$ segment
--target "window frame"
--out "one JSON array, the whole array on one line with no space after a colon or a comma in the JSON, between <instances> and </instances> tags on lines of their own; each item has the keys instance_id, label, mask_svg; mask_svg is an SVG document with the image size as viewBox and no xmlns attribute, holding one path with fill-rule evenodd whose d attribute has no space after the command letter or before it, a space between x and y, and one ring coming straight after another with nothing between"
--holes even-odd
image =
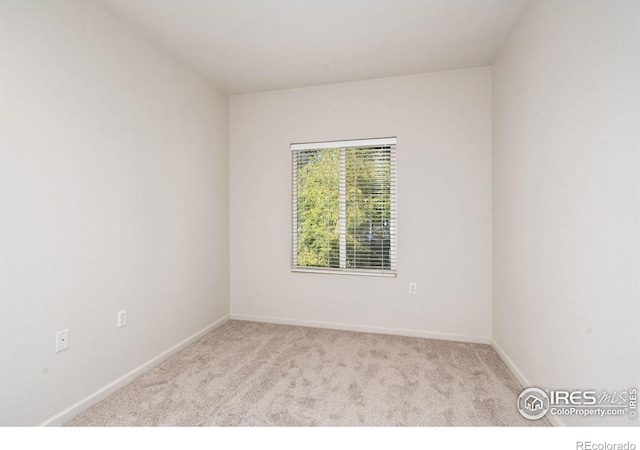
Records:
<instances>
[{"instance_id":1,"label":"window frame","mask_svg":"<svg viewBox=\"0 0 640 450\"><path fill-rule=\"evenodd\" d=\"M290 268L292 273L315 273L341 275L385 277L397 278L397 168L396 159L397 137L386 137L384 138L375 138L333 141L298 143L290 143L291 185L291 199ZM305 267L296 265L296 255L298 250L297 231L297 172L295 151L331 149L337 148L341 150L341 161L344 156L345 149L350 148L382 147L391 146L390 165L391 174L390 187L390 200L391 216L389 220L390 231L390 269L372 269ZM340 256L341 262L346 254L345 248L346 232L343 228L344 224L343 212L341 210L340 243ZM341 180L340 196L342 205L345 194ZM341 162L340 172L345 169Z\"/></svg>"}]
</instances>

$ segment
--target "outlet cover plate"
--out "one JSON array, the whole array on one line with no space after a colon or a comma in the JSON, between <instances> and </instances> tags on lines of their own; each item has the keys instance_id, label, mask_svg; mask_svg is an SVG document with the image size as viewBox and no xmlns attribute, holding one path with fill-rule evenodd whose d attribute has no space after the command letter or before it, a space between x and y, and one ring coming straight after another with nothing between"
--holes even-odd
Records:
<instances>
[{"instance_id":1,"label":"outlet cover plate","mask_svg":"<svg viewBox=\"0 0 640 450\"><path fill-rule=\"evenodd\" d=\"M70 344L69 339L69 329L65 329L56 333L56 352L60 352L65 350L69 348Z\"/></svg>"}]
</instances>

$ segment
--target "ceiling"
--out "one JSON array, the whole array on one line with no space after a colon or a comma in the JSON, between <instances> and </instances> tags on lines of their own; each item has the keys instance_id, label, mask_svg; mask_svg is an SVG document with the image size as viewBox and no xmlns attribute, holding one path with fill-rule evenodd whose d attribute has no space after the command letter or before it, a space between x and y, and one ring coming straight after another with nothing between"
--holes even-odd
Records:
<instances>
[{"instance_id":1,"label":"ceiling","mask_svg":"<svg viewBox=\"0 0 640 450\"><path fill-rule=\"evenodd\" d=\"M105 4L169 50L198 69L229 94L235 94L413 74L489 65L531 0L102 0Z\"/></svg>"}]
</instances>

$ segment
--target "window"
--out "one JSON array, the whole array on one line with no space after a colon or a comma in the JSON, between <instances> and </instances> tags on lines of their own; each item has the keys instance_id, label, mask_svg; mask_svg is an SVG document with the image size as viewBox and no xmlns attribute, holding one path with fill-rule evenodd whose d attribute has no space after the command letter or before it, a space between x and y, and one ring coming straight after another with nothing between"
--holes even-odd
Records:
<instances>
[{"instance_id":1,"label":"window","mask_svg":"<svg viewBox=\"0 0 640 450\"><path fill-rule=\"evenodd\" d=\"M395 138L383 138L304 144L292 144L292 271L359 274L363 275L396 276L396 203Z\"/></svg>"}]
</instances>

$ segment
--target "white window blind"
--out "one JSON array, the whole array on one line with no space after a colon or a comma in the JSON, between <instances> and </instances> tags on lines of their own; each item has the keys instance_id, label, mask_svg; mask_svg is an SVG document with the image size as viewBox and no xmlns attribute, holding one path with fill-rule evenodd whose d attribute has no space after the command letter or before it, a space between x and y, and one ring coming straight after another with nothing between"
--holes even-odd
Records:
<instances>
[{"instance_id":1,"label":"white window blind","mask_svg":"<svg viewBox=\"0 0 640 450\"><path fill-rule=\"evenodd\" d=\"M291 144L292 161L292 271L389 276L396 276L396 163L395 154L396 138L373 139L297 144Z\"/></svg>"}]
</instances>

